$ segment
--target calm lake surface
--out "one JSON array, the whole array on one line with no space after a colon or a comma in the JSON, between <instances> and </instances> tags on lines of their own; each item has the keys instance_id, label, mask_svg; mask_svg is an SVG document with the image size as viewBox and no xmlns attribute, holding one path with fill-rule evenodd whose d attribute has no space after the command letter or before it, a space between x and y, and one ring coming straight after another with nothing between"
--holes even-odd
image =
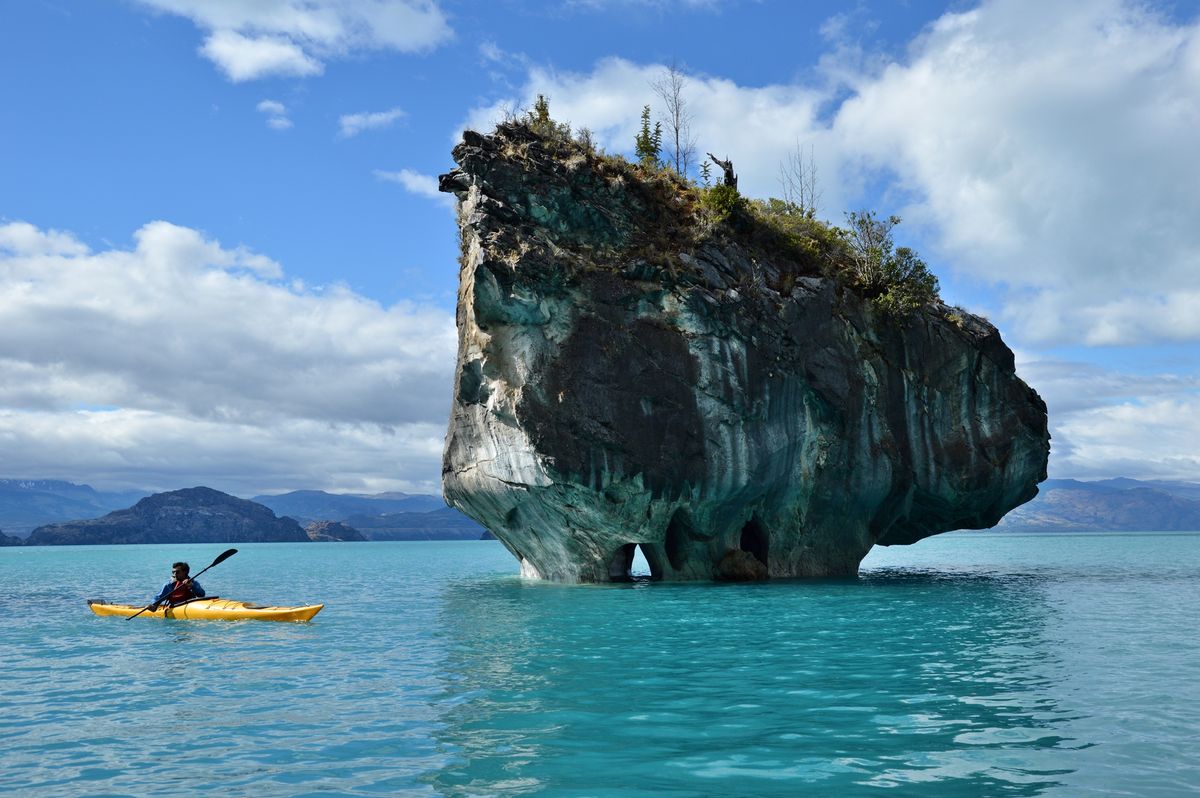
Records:
<instances>
[{"instance_id":1,"label":"calm lake surface","mask_svg":"<svg viewBox=\"0 0 1200 798\"><path fill-rule=\"evenodd\" d=\"M520 581L513 558L497 543L250 544L199 580L211 594L270 603L327 603L310 624L167 621L94 617L85 598L145 602L165 581L176 558L203 568L223 545L0 548L0 793L12 796L113 796L562 795L566 796L1023 795L1185 796L1200 791L1200 535L1030 535L957 533L871 553L858 579L737 585L554 586Z\"/></svg>"}]
</instances>

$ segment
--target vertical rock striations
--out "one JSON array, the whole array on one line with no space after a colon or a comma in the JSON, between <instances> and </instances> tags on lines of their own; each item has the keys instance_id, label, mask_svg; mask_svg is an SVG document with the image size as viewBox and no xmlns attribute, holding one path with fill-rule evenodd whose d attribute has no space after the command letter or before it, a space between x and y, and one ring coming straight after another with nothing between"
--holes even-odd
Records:
<instances>
[{"instance_id":1,"label":"vertical rock striations","mask_svg":"<svg viewBox=\"0 0 1200 798\"><path fill-rule=\"evenodd\" d=\"M937 303L904 320L886 316L794 248L776 247L751 225L701 223L692 192L663 175L645 175L624 163L594 156L570 142L542 139L520 125L501 125L491 137L468 132L453 152L458 168L441 177L441 188L458 196L462 243L455 395L444 454L443 483L446 500L490 529L520 561L523 574L559 581L602 582L627 578L635 544L640 544L655 577L674 581L853 574L872 545L906 544L950 529L991 527L1010 509L1032 498L1045 474L1049 442L1044 402L1015 375L1013 356L989 322Z\"/></svg>"}]
</instances>

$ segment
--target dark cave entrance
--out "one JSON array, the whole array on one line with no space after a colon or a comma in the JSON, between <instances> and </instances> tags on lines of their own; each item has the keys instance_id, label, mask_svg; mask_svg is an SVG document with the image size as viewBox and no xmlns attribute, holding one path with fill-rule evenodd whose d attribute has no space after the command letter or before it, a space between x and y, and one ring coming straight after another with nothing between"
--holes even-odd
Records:
<instances>
[{"instance_id":1,"label":"dark cave entrance","mask_svg":"<svg viewBox=\"0 0 1200 798\"><path fill-rule=\"evenodd\" d=\"M751 554L765 567L769 567L768 561L769 549L769 539L766 531L757 516L753 516L742 529L739 544L740 549Z\"/></svg>"}]
</instances>

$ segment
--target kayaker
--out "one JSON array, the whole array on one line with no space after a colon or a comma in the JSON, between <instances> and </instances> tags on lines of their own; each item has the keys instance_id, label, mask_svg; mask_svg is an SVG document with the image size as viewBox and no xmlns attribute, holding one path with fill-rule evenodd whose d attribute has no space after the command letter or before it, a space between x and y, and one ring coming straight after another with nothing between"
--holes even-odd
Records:
<instances>
[{"instance_id":1,"label":"kayaker","mask_svg":"<svg viewBox=\"0 0 1200 798\"><path fill-rule=\"evenodd\" d=\"M156 611L161 604L172 606L193 598L205 597L206 593L199 583L192 581L189 576L190 566L185 562L175 562L172 566L172 580L165 584L151 606L151 611Z\"/></svg>"}]
</instances>

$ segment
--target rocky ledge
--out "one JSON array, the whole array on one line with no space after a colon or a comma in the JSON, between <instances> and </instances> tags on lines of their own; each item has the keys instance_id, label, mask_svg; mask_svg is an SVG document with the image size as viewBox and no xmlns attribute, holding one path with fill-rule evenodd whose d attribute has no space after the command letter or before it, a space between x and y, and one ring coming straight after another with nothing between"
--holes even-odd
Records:
<instances>
[{"instance_id":1,"label":"rocky ledge","mask_svg":"<svg viewBox=\"0 0 1200 798\"><path fill-rule=\"evenodd\" d=\"M444 452L443 487L447 502L483 524L518 558L524 575L566 582L627 580L635 546L641 545L654 578L673 580L746 579L853 574L872 545L907 544L950 529L993 527L1008 510L1031 499L1045 476L1049 444L1045 404L1015 373L1012 353L988 321L935 301L903 319L889 315L796 247L777 247L752 224L704 221L690 191L674 180L601 156L570 141L544 139L520 124L500 126L492 136L468 133L453 152L458 168L441 177L441 188L457 196L462 248L455 395Z\"/></svg>"}]
</instances>

